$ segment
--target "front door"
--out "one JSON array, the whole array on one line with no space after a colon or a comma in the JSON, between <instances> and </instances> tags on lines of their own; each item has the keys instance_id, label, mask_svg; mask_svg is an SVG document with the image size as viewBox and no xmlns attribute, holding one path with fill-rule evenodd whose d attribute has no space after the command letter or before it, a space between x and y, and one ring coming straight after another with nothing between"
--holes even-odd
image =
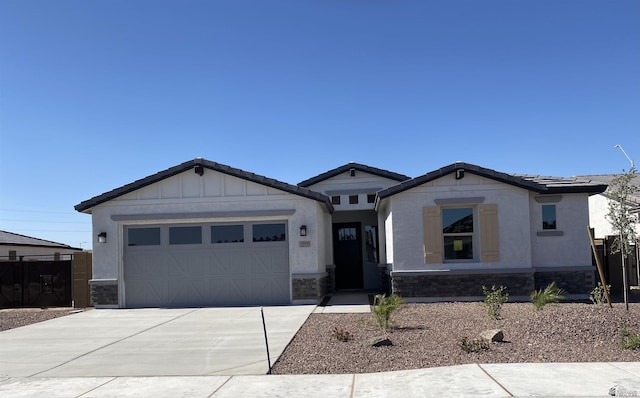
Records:
<instances>
[{"instance_id":1,"label":"front door","mask_svg":"<svg viewBox=\"0 0 640 398\"><path fill-rule=\"evenodd\" d=\"M361 223L339 223L333 225L333 233L334 261L336 268L336 289L363 289L363 269L362 248L361 227Z\"/></svg>"}]
</instances>

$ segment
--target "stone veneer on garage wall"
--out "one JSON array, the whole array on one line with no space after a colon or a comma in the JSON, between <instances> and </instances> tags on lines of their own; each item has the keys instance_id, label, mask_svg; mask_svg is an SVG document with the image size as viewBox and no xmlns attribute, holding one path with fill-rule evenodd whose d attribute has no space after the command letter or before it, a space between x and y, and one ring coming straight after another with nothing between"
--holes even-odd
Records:
<instances>
[{"instance_id":1,"label":"stone veneer on garage wall","mask_svg":"<svg viewBox=\"0 0 640 398\"><path fill-rule=\"evenodd\" d=\"M91 304L95 306L99 306L118 307L118 284L117 280L93 280L89 282L90 286L90 290Z\"/></svg>"},{"instance_id":2,"label":"stone veneer on garage wall","mask_svg":"<svg viewBox=\"0 0 640 398\"><path fill-rule=\"evenodd\" d=\"M293 301L308 300L312 300L318 302L327 294L328 276L325 272L324 274L310 275L292 275L292 291Z\"/></svg>"},{"instance_id":3,"label":"stone veneer on garage wall","mask_svg":"<svg viewBox=\"0 0 640 398\"><path fill-rule=\"evenodd\" d=\"M443 271L423 272L391 272L392 291L405 298L412 298L479 297L483 296L482 286L504 285L511 297L522 296L528 297L533 290L542 289L554 280L560 288L565 289L570 295L587 297L595 284L595 267L580 267L570 271L564 268L514 270L494 272L486 271L471 273L459 271L441 272Z\"/></svg>"}]
</instances>

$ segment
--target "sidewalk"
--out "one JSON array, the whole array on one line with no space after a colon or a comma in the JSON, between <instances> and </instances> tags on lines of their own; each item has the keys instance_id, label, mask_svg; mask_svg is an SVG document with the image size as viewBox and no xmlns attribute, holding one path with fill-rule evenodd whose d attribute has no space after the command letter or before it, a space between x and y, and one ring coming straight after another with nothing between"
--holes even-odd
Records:
<instances>
[{"instance_id":1,"label":"sidewalk","mask_svg":"<svg viewBox=\"0 0 640 398\"><path fill-rule=\"evenodd\" d=\"M387 397L566 397L608 397L611 389L617 387L618 396L640 396L640 362L628 363L600 363L500 364L466 365L405 371L368 374L318 375L212 376L148 377L16 378L0 379L0 397L49 397L53 398L100 397L191 397L195 398L260 397L292 397L327 398L331 397L360 398Z\"/></svg>"}]
</instances>

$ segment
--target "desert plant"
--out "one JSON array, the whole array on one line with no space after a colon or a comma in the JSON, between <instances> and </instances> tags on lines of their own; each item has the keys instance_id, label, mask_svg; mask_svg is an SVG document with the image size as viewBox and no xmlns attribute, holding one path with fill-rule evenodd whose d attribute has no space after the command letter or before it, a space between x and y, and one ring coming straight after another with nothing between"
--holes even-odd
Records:
<instances>
[{"instance_id":1,"label":"desert plant","mask_svg":"<svg viewBox=\"0 0 640 398\"><path fill-rule=\"evenodd\" d=\"M631 331L625 326L621 331L621 336L622 338L620 343L620 347L624 349L631 349L635 350L640 348L640 336L636 333Z\"/></svg>"},{"instance_id":2,"label":"desert plant","mask_svg":"<svg viewBox=\"0 0 640 398\"><path fill-rule=\"evenodd\" d=\"M351 333L343 329L339 329L335 326L332 334L332 338L333 337L339 341L343 342L347 342L351 337Z\"/></svg>"},{"instance_id":3,"label":"desert plant","mask_svg":"<svg viewBox=\"0 0 640 398\"><path fill-rule=\"evenodd\" d=\"M482 288L483 294L485 295L485 299L483 303L487 310L488 315L494 320L500 319L501 309L503 304L507 302L509 296L506 290L505 286L496 287L494 284L490 289L483 285Z\"/></svg>"},{"instance_id":4,"label":"desert plant","mask_svg":"<svg viewBox=\"0 0 640 398\"><path fill-rule=\"evenodd\" d=\"M592 303L597 304L606 304L606 292L611 292L610 291L611 285L606 285L606 290L605 292L605 288L600 281L597 285L590 293L589 297Z\"/></svg>"},{"instance_id":5,"label":"desert plant","mask_svg":"<svg viewBox=\"0 0 640 398\"><path fill-rule=\"evenodd\" d=\"M373 311L376 321L383 331L387 332L390 327L390 321L392 313L397 310L404 301L401 297L395 294L388 296L379 294L374 296L373 307Z\"/></svg>"},{"instance_id":6,"label":"desert plant","mask_svg":"<svg viewBox=\"0 0 640 398\"><path fill-rule=\"evenodd\" d=\"M549 284L543 291L542 289L535 291L535 290L531 293L530 297L532 302L537 310L541 310L548 304L552 303L556 303L566 298L566 291L558 287L554 281Z\"/></svg>"},{"instance_id":7,"label":"desert plant","mask_svg":"<svg viewBox=\"0 0 640 398\"><path fill-rule=\"evenodd\" d=\"M461 338L459 345L460 348L467 353L478 352L482 350L488 350L489 348L487 342L481 339L475 339L471 340L466 336Z\"/></svg>"}]
</instances>

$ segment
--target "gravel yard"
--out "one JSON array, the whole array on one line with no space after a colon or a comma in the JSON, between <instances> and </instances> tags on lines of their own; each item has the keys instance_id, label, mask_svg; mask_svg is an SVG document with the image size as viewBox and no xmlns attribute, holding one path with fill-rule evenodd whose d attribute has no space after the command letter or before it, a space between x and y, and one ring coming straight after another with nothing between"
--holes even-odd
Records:
<instances>
[{"instance_id":1,"label":"gravel yard","mask_svg":"<svg viewBox=\"0 0 640 398\"><path fill-rule=\"evenodd\" d=\"M537 312L531 303L508 303L503 306L501 319L497 321L490 319L481 303L450 303L408 304L392 316L394 328L387 334L394 346L373 348L367 343L370 338L384 335L372 318L372 314L312 314L307 320L273 368L273 374L325 374L374 372L456 365L473 363L640 361L640 350L623 350L618 345L623 327L640 334L640 303L632 303L628 313L623 304L616 303L612 309L607 306L582 303L567 303L550 305ZM458 346L463 336L475 340L483 330L501 328L504 333L504 343L489 343L489 349L467 354ZM345 343L332 337L334 327L350 332L352 338Z\"/></svg>"},{"instance_id":2,"label":"gravel yard","mask_svg":"<svg viewBox=\"0 0 640 398\"><path fill-rule=\"evenodd\" d=\"M43 309L39 308L22 308L18 309L0 309L0 331L2 331L19 327L48 320L78 312L80 310L69 308L47 308Z\"/></svg>"}]
</instances>

